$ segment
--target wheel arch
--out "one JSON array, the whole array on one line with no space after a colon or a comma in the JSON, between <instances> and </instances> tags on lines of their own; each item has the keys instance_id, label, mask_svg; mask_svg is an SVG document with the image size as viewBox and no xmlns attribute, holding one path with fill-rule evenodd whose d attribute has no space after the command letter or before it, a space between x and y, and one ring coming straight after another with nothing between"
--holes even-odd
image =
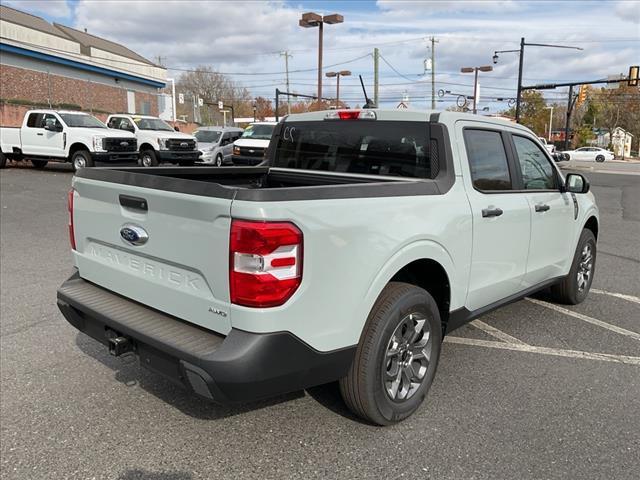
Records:
<instances>
[{"instance_id":1,"label":"wheel arch","mask_svg":"<svg viewBox=\"0 0 640 480\"><path fill-rule=\"evenodd\" d=\"M72 144L71 144L69 148L68 160L71 161L72 159L73 154L80 150L84 150L90 153L90 148L85 144L81 142L76 142Z\"/></svg>"},{"instance_id":2,"label":"wheel arch","mask_svg":"<svg viewBox=\"0 0 640 480\"><path fill-rule=\"evenodd\" d=\"M429 292L437 303L444 329L448 321L451 304L457 302L452 299L452 293L462 287L455 283L454 264L447 250L437 242L429 240L415 242L406 246L389 259L372 283L365 297L364 306L364 319L367 318L375 302L388 283L392 281L399 281L407 283L423 288ZM464 302L464 295L456 301Z\"/></svg>"},{"instance_id":3,"label":"wheel arch","mask_svg":"<svg viewBox=\"0 0 640 480\"><path fill-rule=\"evenodd\" d=\"M591 230L597 241L599 228L598 220L595 215L591 215L587 220L585 223L584 228L585 229Z\"/></svg>"},{"instance_id":4,"label":"wheel arch","mask_svg":"<svg viewBox=\"0 0 640 480\"><path fill-rule=\"evenodd\" d=\"M139 147L139 152L141 152L147 150L153 150L155 153L156 149L150 143L146 142L143 142Z\"/></svg>"}]
</instances>

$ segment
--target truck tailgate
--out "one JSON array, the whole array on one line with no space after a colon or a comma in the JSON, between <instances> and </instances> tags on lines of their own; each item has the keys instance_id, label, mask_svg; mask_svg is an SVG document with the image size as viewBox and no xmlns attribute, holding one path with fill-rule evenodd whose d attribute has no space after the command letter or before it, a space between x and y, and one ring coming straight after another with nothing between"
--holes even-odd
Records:
<instances>
[{"instance_id":1,"label":"truck tailgate","mask_svg":"<svg viewBox=\"0 0 640 480\"><path fill-rule=\"evenodd\" d=\"M228 255L229 243L231 199L192 195L74 177L74 227L76 243L75 261L82 278L121 295L169 314L225 335L230 331L229 304ZM127 226L139 229L149 237L145 243L135 245L124 239L121 230Z\"/></svg>"}]
</instances>

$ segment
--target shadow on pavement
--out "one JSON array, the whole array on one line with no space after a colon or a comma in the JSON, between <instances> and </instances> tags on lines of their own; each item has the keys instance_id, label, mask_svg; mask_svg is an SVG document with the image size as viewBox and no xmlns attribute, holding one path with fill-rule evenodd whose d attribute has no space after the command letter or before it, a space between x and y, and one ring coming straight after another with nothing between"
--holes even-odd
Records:
<instances>
[{"instance_id":1,"label":"shadow on pavement","mask_svg":"<svg viewBox=\"0 0 640 480\"><path fill-rule=\"evenodd\" d=\"M140 366L136 355L130 355L116 358L110 355L105 346L79 332L76 336L76 344L83 352L109 368L115 372L115 379L126 387L133 387L137 386L191 417L204 420L215 420L233 416L247 412L257 410L300 398L305 396L304 391L299 391L259 401L229 406L222 406L189 392L157 374L149 371Z\"/></svg>"}]
</instances>

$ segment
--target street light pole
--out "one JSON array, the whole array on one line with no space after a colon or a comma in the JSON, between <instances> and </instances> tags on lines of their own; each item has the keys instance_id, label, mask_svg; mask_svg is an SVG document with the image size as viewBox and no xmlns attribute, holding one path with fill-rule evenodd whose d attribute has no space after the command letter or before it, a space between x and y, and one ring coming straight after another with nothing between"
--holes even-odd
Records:
<instances>
[{"instance_id":1,"label":"street light pole","mask_svg":"<svg viewBox=\"0 0 640 480\"><path fill-rule=\"evenodd\" d=\"M342 23L344 19L343 15L335 14L327 15L323 16L313 12L308 12L303 14L298 25L304 28L319 27L318 48L318 75L317 98L322 100L322 71L323 49L323 24L333 24Z\"/></svg>"},{"instance_id":2,"label":"street light pole","mask_svg":"<svg viewBox=\"0 0 640 480\"><path fill-rule=\"evenodd\" d=\"M522 84L524 53L524 46L534 46L552 48L574 49L582 51L584 48L569 46L548 44L530 43L526 43L524 37L521 37L520 50L508 50L494 51L493 59L493 63L497 64L499 56L497 55L500 53L508 53L519 52L519 66L518 79L516 103L516 113L515 111L516 120L519 124L521 108L521 96L523 89Z\"/></svg>"},{"instance_id":3,"label":"street light pole","mask_svg":"<svg viewBox=\"0 0 640 480\"><path fill-rule=\"evenodd\" d=\"M474 89L473 102L473 113L475 114L477 113L478 93L478 72L480 71L485 72L489 72L493 70L493 66L481 66L479 67L465 67L461 68L461 73L475 73Z\"/></svg>"},{"instance_id":4,"label":"street light pole","mask_svg":"<svg viewBox=\"0 0 640 480\"><path fill-rule=\"evenodd\" d=\"M328 72L327 71L326 76L330 78L336 77L337 84L336 85L336 108L339 108L339 91L340 77L343 76L349 76L351 75L351 71L345 70L342 71L334 72Z\"/></svg>"}]
</instances>

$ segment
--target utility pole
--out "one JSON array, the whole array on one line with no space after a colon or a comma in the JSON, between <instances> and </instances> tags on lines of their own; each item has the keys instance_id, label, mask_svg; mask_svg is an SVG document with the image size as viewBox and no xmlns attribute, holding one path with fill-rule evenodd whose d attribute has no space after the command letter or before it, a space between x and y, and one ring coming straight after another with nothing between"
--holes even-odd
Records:
<instances>
[{"instance_id":1,"label":"utility pole","mask_svg":"<svg viewBox=\"0 0 640 480\"><path fill-rule=\"evenodd\" d=\"M431 109L435 111L436 105L435 81L435 43L439 42L433 37L430 38L431 44Z\"/></svg>"},{"instance_id":2,"label":"utility pole","mask_svg":"<svg viewBox=\"0 0 640 480\"><path fill-rule=\"evenodd\" d=\"M519 123L520 119L521 103L522 83L523 67L524 49L525 43L525 39L523 36L520 43L519 62L518 84L517 87L516 108L515 115L516 123Z\"/></svg>"},{"instance_id":3,"label":"utility pole","mask_svg":"<svg viewBox=\"0 0 640 480\"><path fill-rule=\"evenodd\" d=\"M549 109L550 111L549 125L548 138L549 143L551 140L551 135L553 118L553 114L554 106L548 106L550 107L545 107L545 109Z\"/></svg>"},{"instance_id":4,"label":"utility pole","mask_svg":"<svg viewBox=\"0 0 640 480\"><path fill-rule=\"evenodd\" d=\"M373 56L374 60L374 103L377 109L378 105L379 97L379 52L378 48L374 48Z\"/></svg>"},{"instance_id":5,"label":"utility pole","mask_svg":"<svg viewBox=\"0 0 640 480\"><path fill-rule=\"evenodd\" d=\"M284 56L285 60L286 82L286 87L288 93L290 91L289 74L288 62L288 58L292 57L293 56L287 52L289 51L285 51L280 53L280 56ZM290 102L290 98L288 95L287 97L287 114L291 114Z\"/></svg>"}]
</instances>

